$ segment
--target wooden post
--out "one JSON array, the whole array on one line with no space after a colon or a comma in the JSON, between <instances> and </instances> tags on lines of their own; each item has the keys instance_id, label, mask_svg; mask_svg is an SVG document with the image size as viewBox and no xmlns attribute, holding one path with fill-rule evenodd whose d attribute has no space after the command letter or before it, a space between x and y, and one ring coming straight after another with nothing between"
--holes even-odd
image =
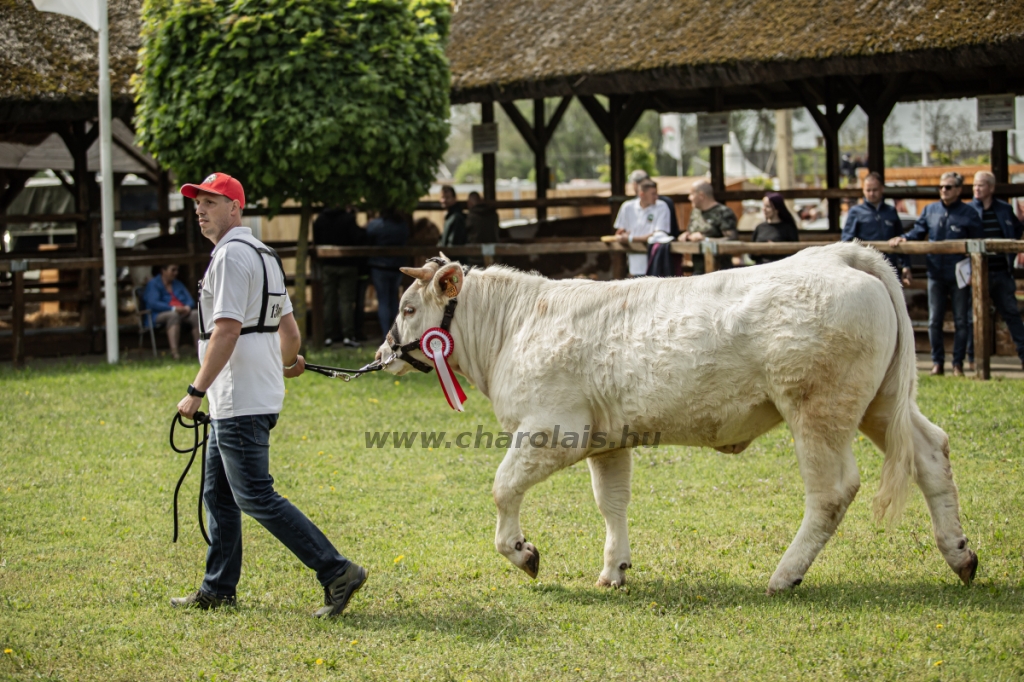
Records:
<instances>
[{"instance_id":1,"label":"wooden post","mask_svg":"<svg viewBox=\"0 0 1024 682\"><path fill-rule=\"evenodd\" d=\"M493 153L484 153L482 157L483 193L483 199L486 201L496 201L496 155ZM481 105L481 119L482 123L494 123L494 106L493 102L483 102Z\"/></svg>"},{"instance_id":2,"label":"wooden post","mask_svg":"<svg viewBox=\"0 0 1024 682\"><path fill-rule=\"evenodd\" d=\"M535 161L535 184L536 188L535 195L536 199L543 199L547 197L548 175L546 157L547 132L545 118L545 101L542 97L533 100L534 108L533 124L535 137L538 143L534 149ZM539 205L536 209L536 218L539 223L547 220L547 208Z\"/></svg>"},{"instance_id":3,"label":"wooden post","mask_svg":"<svg viewBox=\"0 0 1024 682\"><path fill-rule=\"evenodd\" d=\"M971 263L971 275L976 377L983 380L987 380L991 378L990 365L991 342L989 335L991 316L989 301L988 255L983 251L972 251L970 255Z\"/></svg>"},{"instance_id":4,"label":"wooden post","mask_svg":"<svg viewBox=\"0 0 1024 682\"><path fill-rule=\"evenodd\" d=\"M888 115L888 111L884 117L878 112L869 112L868 117L868 166L869 172L876 172L882 177L884 185L885 161L884 136L884 125Z\"/></svg>"},{"instance_id":5,"label":"wooden post","mask_svg":"<svg viewBox=\"0 0 1024 682\"><path fill-rule=\"evenodd\" d=\"M626 176L626 164L624 143L629 131L624 129L623 123L618 114L625 107L624 96L609 96L611 137L609 141L610 149L609 159L610 169L610 189L612 196L625 196ZM617 208L613 206L613 219Z\"/></svg>"},{"instance_id":6,"label":"wooden post","mask_svg":"<svg viewBox=\"0 0 1024 682\"><path fill-rule=\"evenodd\" d=\"M1008 136L1007 131L992 131L991 167L991 171L995 177L995 182L1001 184L1009 183L1008 143Z\"/></svg>"},{"instance_id":7,"label":"wooden post","mask_svg":"<svg viewBox=\"0 0 1024 682\"><path fill-rule=\"evenodd\" d=\"M12 268L13 286L12 319L12 363L17 369L24 366L24 326L25 308L24 285L24 266L17 269Z\"/></svg>"},{"instance_id":8,"label":"wooden post","mask_svg":"<svg viewBox=\"0 0 1024 682\"><path fill-rule=\"evenodd\" d=\"M720 195L725 189L724 151L722 146L709 147L710 156L709 159L710 163L711 185L716 195Z\"/></svg>"},{"instance_id":9,"label":"wooden post","mask_svg":"<svg viewBox=\"0 0 1024 682\"><path fill-rule=\"evenodd\" d=\"M325 336L325 326L324 303L322 274L314 243L314 247L309 250L310 269L312 274L311 285L312 290L311 299L312 346L316 349L324 348ZM353 335L352 330L344 330L346 334Z\"/></svg>"},{"instance_id":10,"label":"wooden post","mask_svg":"<svg viewBox=\"0 0 1024 682\"><path fill-rule=\"evenodd\" d=\"M160 231L161 236L166 236L169 232L170 223L169 210L169 173L165 170L161 170L158 176L157 190L158 194L158 208L160 215L159 219Z\"/></svg>"},{"instance_id":11,"label":"wooden post","mask_svg":"<svg viewBox=\"0 0 1024 682\"><path fill-rule=\"evenodd\" d=\"M843 123L855 107L852 103L847 103L841 110L831 78L824 82L824 93L817 91L810 80L793 82L789 85L800 97L821 131L826 146L826 186L831 189L838 189L840 184L840 159L839 132ZM839 232L840 200L828 199L829 232ZM819 103L824 103L825 111L818 109Z\"/></svg>"},{"instance_id":12,"label":"wooden post","mask_svg":"<svg viewBox=\"0 0 1024 682\"><path fill-rule=\"evenodd\" d=\"M705 274L715 272L717 268L717 244L705 240L700 242L705 266Z\"/></svg>"}]
</instances>

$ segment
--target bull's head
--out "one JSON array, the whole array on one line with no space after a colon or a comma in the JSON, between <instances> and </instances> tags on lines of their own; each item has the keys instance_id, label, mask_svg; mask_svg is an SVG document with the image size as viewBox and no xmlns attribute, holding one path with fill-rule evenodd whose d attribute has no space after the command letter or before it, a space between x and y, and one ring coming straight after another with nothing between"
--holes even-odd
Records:
<instances>
[{"instance_id":1,"label":"bull's head","mask_svg":"<svg viewBox=\"0 0 1024 682\"><path fill-rule=\"evenodd\" d=\"M406 344L419 338L429 329L440 325L446 304L461 292L464 279L463 267L457 262L451 262L442 254L444 264L429 260L423 267L417 268L402 267L401 271L416 280L403 296L399 308L398 318L375 355L378 360L391 356L393 344ZM411 365L397 358L386 369L394 375L403 375L412 369ZM422 362L426 360L422 352L416 349L413 356ZM450 363L457 364L458 347L455 347Z\"/></svg>"}]
</instances>

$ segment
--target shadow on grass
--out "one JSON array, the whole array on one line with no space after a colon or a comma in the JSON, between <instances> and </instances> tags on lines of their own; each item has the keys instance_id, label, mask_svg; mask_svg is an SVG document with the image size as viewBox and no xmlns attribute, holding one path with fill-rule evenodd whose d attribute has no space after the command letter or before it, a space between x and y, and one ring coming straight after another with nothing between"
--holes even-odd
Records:
<instances>
[{"instance_id":1,"label":"shadow on grass","mask_svg":"<svg viewBox=\"0 0 1024 682\"><path fill-rule=\"evenodd\" d=\"M952 574L948 583L918 581L910 582L856 581L815 585L812 580L794 589L771 596L766 595L767 584L755 585L726 581L713 576L699 575L677 580L633 580L623 591L604 588L575 588L556 585L539 585L533 588L539 600L547 599L580 606L607 606L618 609L650 610L652 603L667 608L710 610L734 609L738 606L764 607L781 606L798 609L803 605L836 609L890 611L894 608L966 608L995 613L1018 613L1024 609L1024 593L1018 585L1008 584L976 583L970 587L963 586Z\"/></svg>"}]
</instances>

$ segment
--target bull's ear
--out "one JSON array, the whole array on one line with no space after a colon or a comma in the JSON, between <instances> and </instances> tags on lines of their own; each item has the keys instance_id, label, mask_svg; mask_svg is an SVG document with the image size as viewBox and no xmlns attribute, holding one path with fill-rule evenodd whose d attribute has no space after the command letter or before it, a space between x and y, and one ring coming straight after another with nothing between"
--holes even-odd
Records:
<instances>
[{"instance_id":1,"label":"bull's ear","mask_svg":"<svg viewBox=\"0 0 1024 682\"><path fill-rule=\"evenodd\" d=\"M457 263L452 263L440 268L434 277L436 284L441 295L449 299L457 297L461 291L464 279L464 274L461 266Z\"/></svg>"}]
</instances>

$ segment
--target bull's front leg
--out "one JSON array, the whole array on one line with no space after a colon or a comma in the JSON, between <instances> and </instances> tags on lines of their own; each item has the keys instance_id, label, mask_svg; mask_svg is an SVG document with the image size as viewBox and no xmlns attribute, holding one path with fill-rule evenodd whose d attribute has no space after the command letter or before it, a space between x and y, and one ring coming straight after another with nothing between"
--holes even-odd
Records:
<instances>
[{"instance_id":1,"label":"bull's front leg","mask_svg":"<svg viewBox=\"0 0 1024 682\"><path fill-rule=\"evenodd\" d=\"M590 470L595 500L606 522L606 540L604 550L604 567L596 583L597 586L621 587L626 581L625 571L631 567L631 556L628 536L627 511L631 498L632 449L620 449L587 459Z\"/></svg>"},{"instance_id":2,"label":"bull's front leg","mask_svg":"<svg viewBox=\"0 0 1024 682\"><path fill-rule=\"evenodd\" d=\"M493 489L493 495L498 510L495 543L496 549L514 565L526 572L532 578L536 578L539 570L540 552L534 545L526 540L520 525L520 510L525 493L534 485L544 480L553 473L582 459L582 452L551 446L551 429L532 431L522 425L496 473Z\"/></svg>"}]
</instances>

